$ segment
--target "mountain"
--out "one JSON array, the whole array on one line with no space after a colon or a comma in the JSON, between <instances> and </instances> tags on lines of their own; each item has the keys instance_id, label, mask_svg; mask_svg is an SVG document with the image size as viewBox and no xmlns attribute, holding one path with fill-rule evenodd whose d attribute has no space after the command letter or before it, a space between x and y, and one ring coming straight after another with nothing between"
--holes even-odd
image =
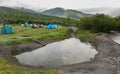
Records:
<instances>
[{"instance_id":1,"label":"mountain","mask_svg":"<svg viewBox=\"0 0 120 74\"><path fill-rule=\"evenodd\" d=\"M45 15L38 13L34 12L36 13L32 13L35 11L30 11L29 9L29 13L27 9L27 11L22 9L21 11L21 9L17 9L5 7L0 7L0 22L7 21L10 23L17 23L21 22L26 23L24 22L35 23L40 23L47 24L48 23L59 22L63 21L64 23L65 20L69 20L67 19L66 19L58 17L53 16Z\"/></svg>"},{"instance_id":2,"label":"mountain","mask_svg":"<svg viewBox=\"0 0 120 74\"><path fill-rule=\"evenodd\" d=\"M53 8L55 9L51 9L41 12L44 14L55 16L60 16L64 13L64 9L62 8Z\"/></svg>"},{"instance_id":3,"label":"mountain","mask_svg":"<svg viewBox=\"0 0 120 74\"><path fill-rule=\"evenodd\" d=\"M23 11L34 13L36 13L36 11L29 9L22 7L13 7L11 8L17 9Z\"/></svg>"},{"instance_id":4,"label":"mountain","mask_svg":"<svg viewBox=\"0 0 120 74\"><path fill-rule=\"evenodd\" d=\"M45 11L47 9L45 8L38 8L34 9L36 8L33 8L29 9L31 8L19 7L12 7L10 8L18 9L23 11L35 13L39 13Z\"/></svg>"},{"instance_id":5,"label":"mountain","mask_svg":"<svg viewBox=\"0 0 120 74\"><path fill-rule=\"evenodd\" d=\"M79 10L85 13L91 14L102 13L113 17L118 16L120 16L120 8L92 8L88 9L81 9Z\"/></svg>"},{"instance_id":6,"label":"mountain","mask_svg":"<svg viewBox=\"0 0 120 74\"><path fill-rule=\"evenodd\" d=\"M41 12L42 14L54 16L65 18L78 19L79 19L86 16L90 16L90 14L86 14L82 12L75 10L70 10L72 9L66 10L62 8L53 8L55 9L51 9Z\"/></svg>"}]
</instances>

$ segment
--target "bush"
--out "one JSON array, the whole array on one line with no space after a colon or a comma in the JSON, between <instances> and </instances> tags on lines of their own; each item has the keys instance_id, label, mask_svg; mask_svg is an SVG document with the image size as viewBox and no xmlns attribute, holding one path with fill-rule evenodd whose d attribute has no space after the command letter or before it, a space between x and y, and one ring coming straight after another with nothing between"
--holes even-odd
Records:
<instances>
[{"instance_id":1,"label":"bush","mask_svg":"<svg viewBox=\"0 0 120 74\"><path fill-rule=\"evenodd\" d=\"M106 15L102 14L97 14L95 15L94 15L90 17L85 17L80 20L80 25L78 25L81 29L90 30L94 32L110 32L112 30L120 31L120 17L112 18Z\"/></svg>"}]
</instances>

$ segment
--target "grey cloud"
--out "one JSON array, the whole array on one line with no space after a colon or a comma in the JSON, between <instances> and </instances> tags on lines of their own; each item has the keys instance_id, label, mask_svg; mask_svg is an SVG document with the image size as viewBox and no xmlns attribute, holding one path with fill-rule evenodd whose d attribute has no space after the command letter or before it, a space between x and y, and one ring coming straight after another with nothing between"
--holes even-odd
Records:
<instances>
[{"instance_id":1,"label":"grey cloud","mask_svg":"<svg viewBox=\"0 0 120 74\"><path fill-rule=\"evenodd\" d=\"M0 3L6 2L7 1L11 1L9 0L0 0Z\"/></svg>"}]
</instances>

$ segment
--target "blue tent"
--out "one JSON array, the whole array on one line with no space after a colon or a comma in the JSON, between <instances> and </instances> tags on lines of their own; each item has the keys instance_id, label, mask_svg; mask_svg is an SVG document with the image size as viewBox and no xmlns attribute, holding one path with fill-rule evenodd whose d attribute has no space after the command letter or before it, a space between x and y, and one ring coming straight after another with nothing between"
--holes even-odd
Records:
<instances>
[{"instance_id":1,"label":"blue tent","mask_svg":"<svg viewBox=\"0 0 120 74\"><path fill-rule=\"evenodd\" d=\"M1 29L1 33L4 34L8 34L13 33L13 28L12 27L8 27L8 24L3 24L3 27Z\"/></svg>"},{"instance_id":2,"label":"blue tent","mask_svg":"<svg viewBox=\"0 0 120 74\"><path fill-rule=\"evenodd\" d=\"M57 24L49 24L45 27L48 29L54 29L59 27L59 25Z\"/></svg>"},{"instance_id":3,"label":"blue tent","mask_svg":"<svg viewBox=\"0 0 120 74\"><path fill-rule=\"evenodd\" d=\"M29 25L30 24L26 23L25 22L24 27L29 27Z\"/></svg>"},{"instance_id":4,"label":"blue tent","mask_svg":"<svg viewBox=\"0 0 120 74\"><path fill-rule=\"evenodd\" d=\"M5 28L1 28L1 33L4 34L8 34L13 33L13 28L11 27L7 27Z\"/></svg>"}]
</instances>

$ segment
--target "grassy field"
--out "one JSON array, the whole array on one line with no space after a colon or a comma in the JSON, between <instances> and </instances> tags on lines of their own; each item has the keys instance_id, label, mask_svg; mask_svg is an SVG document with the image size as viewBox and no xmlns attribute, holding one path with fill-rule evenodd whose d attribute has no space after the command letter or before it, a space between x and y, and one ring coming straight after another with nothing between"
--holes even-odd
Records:
<instances>
[{"instance_id":1,"label":"grassy field","mask_svg":"<svg viewBox=\"0 0 120 74\"><path fill-rule=\"evenodd\" d=\"M11 45L25 43L32 42L33 40L34 39L42 41L43 40L47 39L60 40L67 38L70 36L69 33L69 29L65 28L52 29L48 29L42 28L33 29L29 27L28 28L20 26L12 26L14 30L13 34L7 34L3 35L5 34L0 34L0 43L1 47L3 45Z\"/></svg>"},{"instance_id":2,"label":"grassy field","mask_svg":"<svg viewBox=\"0 0 120 74\"><path fill-rule=\"evenodd\" d=\"M85 30L81 30L79 29L76 33L76 37L80 39L81 41L86 42L90 42L91 43L94 38L99 35L104 34L102 33L93 33L89 31Z\"/></svg>"},{"instance_id":3,"label":"grassy field","mask_svg":"<svg viewBox=\"0 0 120 74\"><path fill-rule=\"evenodd\" d=\"M52 71L37 71L33 72L35 71L27 72L23 71L25 72L20 72L16 71L18 72L14 71L0 71L0 74L62 74L60 72L54 71L50 70Z\"/></svg>"},{"instance_id":4,"label":"grassy field","mask_svg":"<svg viewBox=\"0 0 120 74\"><path fill-rule=\"evenodd\" d=\"M60 71L48 70L36 70L30 71L32 70L28 71L21 71L17 70L18 66L12 65L8 63L9 61L2 57L0 57L0 74L63 74L61 70ZM13 68L17 68L15 69L13 71ZM20 66L19 65L19 67L20 67ZM21 68L22 68L22 67L21 66Z\"/></svg>"},{"instance_id":5,"label":"grassy field","mask_svg":"<svg viewBox=\"0 0 120 74\"><path fill-rule=\"evenodd\" d=\"M6 45L4 46L11 45L20 44L24 43L28 43L33 42L33 39L41 41L46 40L53 39L51 40L57 41L65 39L70 37L70 29L66 28L50 29L41 28L33 29L29 27L27 29L26 27L9 25L10 26L12 26L14 30L15 31L11 34L0 34L0 46ZM33 69L31 72L31 68L24 66L13 64L15 63L13 59L8 57L6 58L4 57L0 57L0 74L62 74L58 71L48 70L41 71L41 70L34 71ZM22 70L24 69L25 71L21 71L22 68ZM26 71L29 70L30 69L30 71Z\"/></svg>"},{"instance_id":6,"label":"grassy field","mask_svg":"<svg viewBox=\"0 0 120 74\"><path fill-rule=\"evenodd\" d=\"M45 70L37 69L35 71L34 67L31 72L31 68L30 70L25 68L27 68L27 67L15 65L14 63L14 65L9 62L10 60L6 58L0 56L0 74L60 74L63 72L61 71ZM26 69L24 71L22 70L23 71L19 70L19 68L21 68Z\"/></svg>"}]
</instances>

